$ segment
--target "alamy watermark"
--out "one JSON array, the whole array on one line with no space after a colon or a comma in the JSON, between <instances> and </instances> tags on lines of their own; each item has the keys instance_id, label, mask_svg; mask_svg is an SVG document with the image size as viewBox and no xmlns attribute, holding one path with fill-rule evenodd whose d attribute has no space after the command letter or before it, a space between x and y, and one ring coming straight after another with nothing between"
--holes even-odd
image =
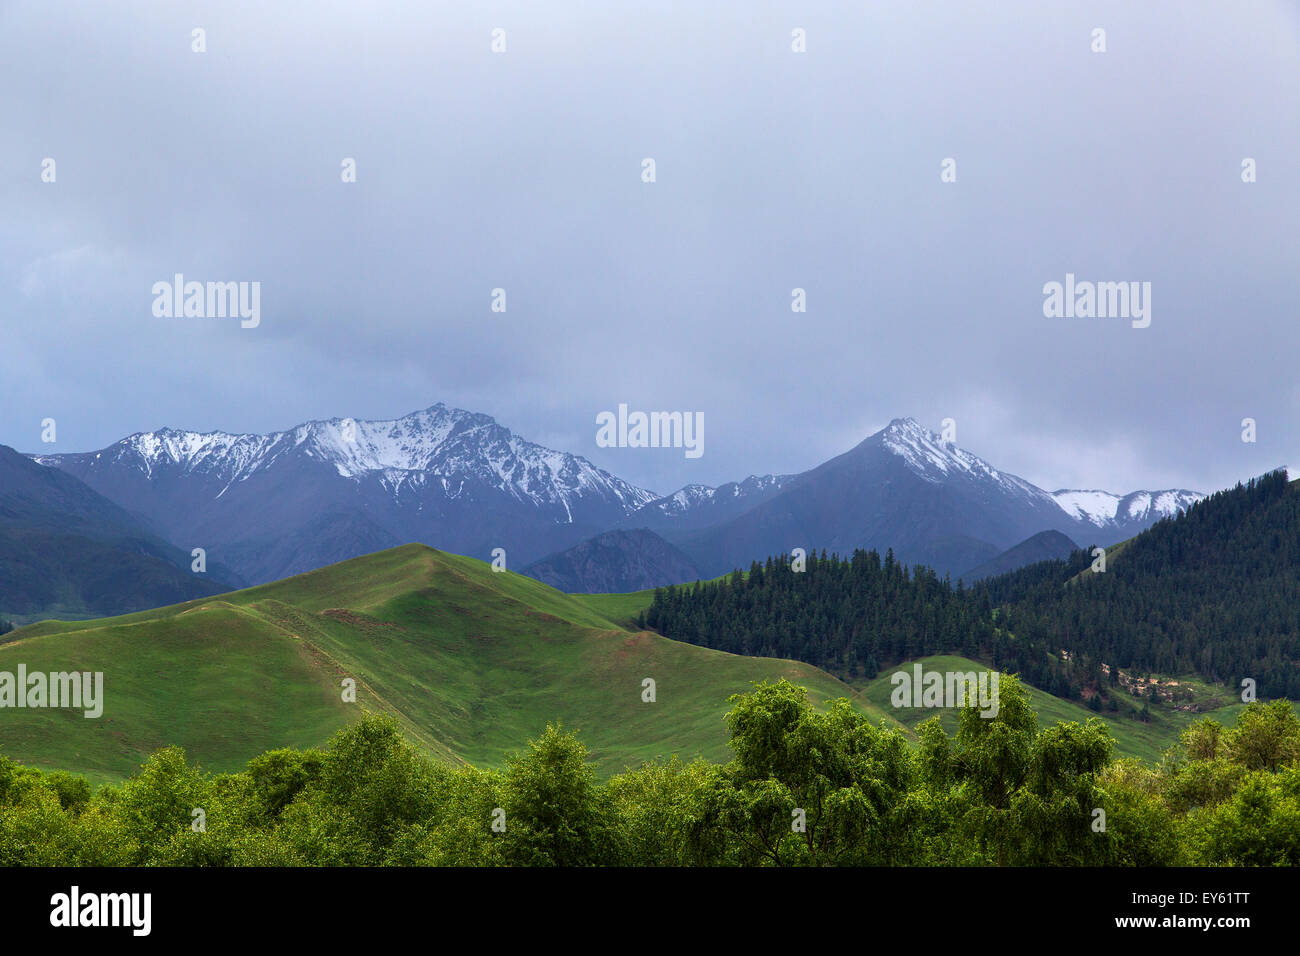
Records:
<instances>
[{"instance_id":1,"label":"alamy watermark","mask_svg":"<svg viewBox=\"0 0 1300 956\"><path fill-rule=\"evenodd\" d=\"M1044 284L1042 291L1044 296L1043 315L1049 318L1131 318L1133 328L1147 328L1151 321L1151 282L1124 281L1116 282L1076 281L1074 273L1067 273L1064 283L1050 281Z\"/></svg>"},{"instance_id":2,"label":"alamy watermark","mask_svg":"<svg viewBox=\"0 0 1300 956\"><path fill-rule=\"evenodd\" d=\"M703 412L655 412L629 411L627 404L621 403L617 412L603 411L597 414L595 422L598 427L596 441L598 447L659 448L684 448L686 459L700 458L703 453Z\"/></svg>"},{"instance_id":3,"label":"alamy watermark","mask_svg":"<svg viewBox=\"0 0 1300 956\"><path fill-rule=\"evenodd\" d=\"M924 671L920 662L915 662L910 672L902 668L891 675L891 683L894 687L890 700L894 708L958 708L975 705L983 718L995 718L999 710L999 675L998 671L964 672Z\"/></svg>"},{"instance_id":4,"label":"alamy watermark","mask_svg":"<svg viewBox=\"0 0 1300 956\"><path fill-rule=\"evenodd\" d=\"M151 931L152 896L149 892L111 893L82 892L79 886L73 885L68 893L56 893L50 898L51 910L49 922L52 927L61 928L91 927L96 928L129 928L136 937L148 936Z\"/></svg>"},{"instance_id":5,"label":"alamy watermark","mask_svg":"<svg viewBox=\"0 0 1300 956\"><path fill-rule=\"evenodd\" d=\"M0 670L0 708L32 709L53 708L83 709L85 718L99 718L103 711L103 672L28 672L25 664L18 664L17 673Z\"/></svg>"},{"instance_id":6,"label":"alamy watermark","mask_svg":"<svg viewBox=\"0 0 1300 956\"><path fill-rule=\"evenodd\" d=\"M241 327L247 329L260 326L260 281L239 281L213 282L185 281L183 274L176 273L171 282L161 281L154 283L151 290L154 297L152 313L157 318L214 318L241 317Z\"/></svg>"}]
</instances>

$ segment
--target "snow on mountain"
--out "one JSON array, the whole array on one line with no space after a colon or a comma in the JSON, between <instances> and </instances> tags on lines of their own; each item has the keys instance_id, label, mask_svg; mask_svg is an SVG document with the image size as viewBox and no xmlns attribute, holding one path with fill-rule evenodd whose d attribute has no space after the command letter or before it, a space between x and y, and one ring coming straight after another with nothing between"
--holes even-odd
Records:
<instances>
[{"instance_id":1,"label":"snow on mountain","mask_svg":"<svg viewBox=\"0 0 1300 956\"><path fill-rule=\"evenodd\" d=\"M659 500L654 506L665 515L681 514L705 502L714 500L716 489L712 487L700 484L688 484L674 493Z\"/></svg>"},{"instance_id":2,"label":"snow on mountain","mask_svg":"<svg viewBox=\"0 0 1300 956\"><path fill-rule=\"evenodd\" d=\"M756 476L715 487L691 483L665 498L626 482L583 458L524 441L490 417L438 404L394 420L317 420L266 435L160 429L130 436L98 452L36 456L37 462L67 471L187 551L198 542L246 581L262 582L413 540L485 560L498 547L508 551L512 568L554 554L609 530L652 529L712 575L795 546L892 548L907 561L958 574L1047 529L1077 540L1108 545L1201 498L1187 490L1141 491L1122 496L1102 491L1047 492L953 445L909 418L896 419L853 449L802 474Z\"/></svg>"},{"instance_id":3,"label":"snow on mountain","mask_svg":"<svg viewBox=\"0 0 1300 956\"><path fill-rule=\"evenodd\" d=\"M434 477L453 498L457 479L473 478L525 502L569 506L576 497L593 496L614 500L628 513L657 498L656 494L632 485L600 469L585 458L545 448L514 435L489 416L450 408L441 403L398 419L383 421L336 419L309 422L281 432L264 435L181 431L169 428L131 435L94 457L110 454L134 464L148 476L163 465L225 484L217 496L288 455L297 454L331 465L340 477L356 481L373 475L396 495L404 486L422 485ZM60 455L35 459L43 464L59 464Z\"/></svg>"},{"instance_id":4,"label":"snow on mountain","mask_svg":"<svg viewBox=\"0 0 1300 956\"><path fill-rule=\"evenodd\" d=\"M1178 513L1205 496L1198 493L1181 489L1154 491L1137 491L1122 495L1100 490L1061 490L1049 493L1016 476L999 471L977 456L955 446L910 418L894 419L881 434L882 445L903 459L915 473L932 482L940 482L959 476L996 482L1004 488L1034 499L1052 501L1072 520L1103 529L1149 523Z\"/></svg>"},{"instance_id":5,"label":"snow on mountain","mask_svg":"<svg viewBox=\"0 0 1300 956\"><path fill-rule=\"evenodd\" d=\"M1107 491L1062 489L1052 493L1059 506L1070 516L1100 527L1137 522L1151 523L1162 518L1175 515L1201 499L1205 496L1193 491L1178 489L1158 491L1138 491L1122 496Z\"/></svg>"},{"instance_id":6,"label":"snow on mountain","mask_svg":"<svg viewBox=\"0 0 1300 956\"><path fill-rule=\"evenodd\" d=\"M1017 476L1000 471L979 457L943 440L940 435L931 431L910 418L899 418L891 421L888 427L880 433L880 440L883 447L902 458L917 475L929 481L940 482L956 477L963 477L994 482L1011 493L1037 499L1049 499L1048 493Z\"/></svg>"},{"instance_id":7,"label":"snow on mountain","mask_svg":"<svg viewBox=\"0 0 1300 956\"><path fill-rule=\"evenodd\" d=\"M1051 495L1063 510L1073 518L1101 525L1114 520L1121 496L1109 492L1093 490L1058 490Z\"/></svg>"},{"instance_id":8,"label":"snow on mountain","mask_svg":"<svg viewBox=\"0 0 1300 956\"><path fill-rule=\"evenodd\" d=\"M764 493L778 488L792 476L765 475L749 477L740 482L730 482L716 488L701 484L688 484L672 494L651 502L648 507L666 517L680 516L707 504Z\"/></svg>"}]
</instances>

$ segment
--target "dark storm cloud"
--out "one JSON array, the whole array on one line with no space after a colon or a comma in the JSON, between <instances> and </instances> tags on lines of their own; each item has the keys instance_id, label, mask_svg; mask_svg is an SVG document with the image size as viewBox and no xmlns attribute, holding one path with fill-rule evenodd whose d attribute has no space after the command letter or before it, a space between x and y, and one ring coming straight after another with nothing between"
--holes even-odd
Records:
<instances>
[{"instance_id":1,"label":"dark storm cloud","mask_svg":"<svg viewBox=\"0 0 1300 956\"><path fill-rule=\"evenodd\" d=\"M325 416L393 417L439 401L489 413L524 436L571 451L654 490L807 467L844 450L895 416L957 420L959 444L1046 487L1217 487L1297 458L1297 220L1300 209L1300 18L1293 3L1003 4L648 4L86 4L0 3L0 293L3 297L1 442L34 450L43 417L59 421L59 450L99 448L128 432L164 426L262 432ZM596 448L595 415L618 406L704 412L706 453ZM151 285L178 272L191 279L261 282L262 324L153 317ZM1152 283L1152 322L1044 318L1042 286L1071 272L1081 279ZM1243 417L1259 421L1258 444L1239 441ZM808 312L791 313L792 288L807 289ZM357 159L358 182L339 181L343 158ZM1257 160L1258 183L1241 182L1242 158ZM190 52L192 28L206 29L207 53ZM44 157L57 160L57 183L39 181ZM495 287L507 289L508 312L489 311ZM790 52L793 28L807 30L807 53ZM957 159L957 182L939 182L944 158ZM656 159L657 182L640 182L642 158ZM495 27L506 30L506 54L489 51ZM1089 50L1095 27L1106 29L1107 52Z\"/></svg>"}]
</instances>

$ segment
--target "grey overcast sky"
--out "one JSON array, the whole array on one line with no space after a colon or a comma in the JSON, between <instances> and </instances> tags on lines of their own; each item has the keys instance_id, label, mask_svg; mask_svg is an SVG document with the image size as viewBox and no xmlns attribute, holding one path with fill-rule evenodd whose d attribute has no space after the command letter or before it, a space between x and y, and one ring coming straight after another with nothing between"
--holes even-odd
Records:
<instances>
[{"instance_id":1,"label":"grey overcast sky","mask_svg":"<svg viewBox=\"0 0 1300 956\"><path fill-rule=\"evenodd\" d=\"M0 443L39 451L41 419L57 420L59 451L94 450L132 432L165 426L264 432L323 417L392 418L439 401L490 414L524 437L580 455L655 491L805 469L847 449L895 417L956 421L958 444L1048 489L1185 487L1207 491L1300 458L1300 5L1293 0L1194 2L592 2L83 2L0 0ZM625 402L633 409L704 412L705 455L691 461L679 450L597 448L595 415ZM230 319L154 318L152 286L178 273L190 280L261 282L261 326L251 330ZM1151 326L1137 330L1124 318L1045 318L1043 286L1070 272L1082 280L1151 282ZM1258 421L1257 443L1241 442L1244 417ZM492 289L506 289L507 312L490 311ZM357 183L341 182L344 158L356 158ZM791 312L793 288L806 289L807 312ZM206 53L192 52L192 29L206 30ZM941 163L955 159L957 182L941 182ZM645 157L656 160L656 182L641 181ZM493 29L505 30L505 53L491 52ZM1257 182L1242 182L1243 159L1254 159ZM55 183L42 182L43 159L55 159ZM792 51L793 30L805 30L806 53Z\"/></svg>"}]
</instances>

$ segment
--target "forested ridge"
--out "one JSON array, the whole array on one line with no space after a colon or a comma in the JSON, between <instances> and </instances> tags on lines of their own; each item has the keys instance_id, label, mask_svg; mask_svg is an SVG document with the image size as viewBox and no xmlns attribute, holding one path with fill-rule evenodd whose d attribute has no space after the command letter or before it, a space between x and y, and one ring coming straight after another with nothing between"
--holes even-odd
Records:
<instances>
[{"instance_id":1,"label":"forested ridge","mask_svg":"<svg viewBox=\"0 0 1300 956\"><path fill-rule=\"evenodd\" d=\"M939 652L978 656L1058 696L1080 697L1086 688L1106 695L1122 670L1140 673L1196 674L1236 689L1249 676L1261 696L1300 699L1300 495L1279 470L1211 496L1126 542L1103 573L1091 573L1091 549L1077 550L1068 560L1042 562L964 588L921 566L903 567L891 554L857 551L847 559L813 553L800 571L790 557L778 556L720 580L659 589L639 623L669 637L732 652L799 659L849 678L868 677L897 662Z\"/></svg>"},{"instance_id":2,"label":"forested ridge","mask_svg":"<svg viewBox=\"0 0 1300 956\"><path fill-rule=\"evenodd\" d=\"M670 637L733 653L797 659L853 677L872 676L889 662L945 651L974 654L988 649L995 629L989 605L971 600L963 588L955 588L924 566L907 567L896 561L891 550L882 558L874 551L858 551L848 560L815 552L806 556L806 567L797 571L791 557L771 557L763 564L754 563L747 574L735 572L723 580L657 589L652 604L638 622Z\"/></svg>"},{"instance_id":3,"label":"forested ridge","mask_svg":"<svg viewBox=\"0 0 1300 956\"><path fill-rule=\"evenodd\" d=\"M1178 516L1163 520L1125 544L1103 573L1086 573L1093 563L1089 552L1078 551L1067 562L1044 562L980 583L971 593L1005 610L1009 627L1019 639L1071 651L1095 681L1102 662L1122 669L1174 674L1193 672L1236 689L1244 677L1254 679L1260 696L1300 699L1300 490L1279 470L1203 499Z\"/></svg>"}]
</instances>

